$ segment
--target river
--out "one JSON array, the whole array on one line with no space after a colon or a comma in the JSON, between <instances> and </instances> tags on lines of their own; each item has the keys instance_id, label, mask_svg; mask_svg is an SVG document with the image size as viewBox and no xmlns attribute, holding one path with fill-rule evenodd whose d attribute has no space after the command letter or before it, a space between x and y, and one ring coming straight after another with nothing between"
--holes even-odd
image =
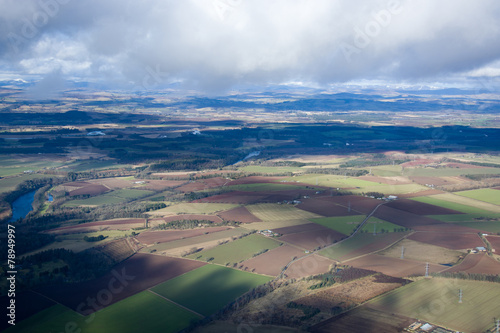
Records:
<instances>
[{"instance_id":1,"label":"river","mask_svg":"<svg viewBox=\"0 0 500 333\"><path fill-rule=\"evenodd\" d=\"M12 204L12 216L8 223L14 222L21 218L25 218L27 214L33 210L32 203L33 203L36 190L27 193L21 196L15 200Z\"/></svg>"}]
</instances>

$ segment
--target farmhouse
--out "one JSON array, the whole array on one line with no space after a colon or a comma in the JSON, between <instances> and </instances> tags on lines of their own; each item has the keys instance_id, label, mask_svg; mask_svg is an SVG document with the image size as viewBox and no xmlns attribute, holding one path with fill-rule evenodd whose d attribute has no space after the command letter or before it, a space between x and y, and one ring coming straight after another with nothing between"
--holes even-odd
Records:
<instances>
[{"instance_id":1,"label":"farmhouse","mask_svg":"<svg viewBox=\"0 0 500 333\"><path fill-rule=\"evenodd\" d=\"M484 247L476 247L475 250L479 252L486 252L486 248Z\"/></svg>"}]
</instances>

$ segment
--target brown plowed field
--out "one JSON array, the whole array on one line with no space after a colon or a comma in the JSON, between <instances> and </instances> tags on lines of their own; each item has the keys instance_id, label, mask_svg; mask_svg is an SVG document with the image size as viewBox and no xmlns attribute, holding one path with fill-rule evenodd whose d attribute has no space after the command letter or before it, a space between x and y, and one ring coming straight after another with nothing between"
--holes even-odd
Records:
<instances>
[{"instance_id":1,"label":"brown plowed field","mask_svg":"<svg viewBox=\"0 0 500 333\"><path fill-rule=\"evenodd\" d=\"M462 214L461 212L450 209L429 204L413 200L405 199L399 199L388 203L384 206L397 209L418 215L439 215L458 214Z\"/></svg>"},{"instance_id":2,"label":"brown plowed field","mask_svg":"<svg viewBox=\"0 0 500 333\"><path fill-rule=\"evenodd\" d=\"M455 180L451 180L455 178L445 177L435 177L415 176L410 176L409 178L415 182L422 185L426 185L431 184L435 186L447 185L457 183L461 182L457 179Z\"/></svg>"},{"instance_id":3,"label":"brown plowed field","mask_svg":"<svg viewBox=\"0 0 500 333\"><path fill-rule=\"evenodd\" d=\"M335 261L324 257L314 254L308 256L293 263L289 267L285 272L288 278L300 278L324 273L330 270L331 266L335 264Z\"/></svg>"},{"instance_id":4,"label":"brown plowed field","mask_svg":"<svg viewBox=\"0 0 500 333\"><path fill-rule=\"evenodd\" d=\"M93 184L95 185L88 185L69 192L69 196L88 195L96 195L104 193L108 191L110 189L103 185Z\"/></svg>"},{"instance_id":5,"label":"brown plowed field","mask_svg":"<svg viewBox=\"0 0 500 333\"><path fill-rule=\"evenodd\" d=\"M136 237L141 243L146 244L151 244L168 242L174 240L188 238L221 231L229 229L229 227L223 226L219 227L211 227L195 229L185 230L168 230L152 231L144 232L140 234Z\"/></svg>"},{"instance_id":6,"label":"brown plowed field","mask_svg":"<svg viewBox=\"0 0 500 333\"><path fill-rule=\"evenodd\" d=\"M426 265L425 263L411 260L386 257L374 254L370 254L363 257L346 262L346 264L354 267L377 271L389 276L400 277L416 276L417 275L421 276L425 275ZM442 271L446 267L434 264L429 264L429 273Z\"/></svg>"},{"instance_id":7,"label":"brown plowed field","mask_svg":"<svg viewBox=\"0 0 500 333\"><path fill-rule=\"evenodd\" d=\"M302 232L320 230L331 230L321 225L313 223L306 223L308 224L304 224L291 226L281 228L273 229L273 231L283 235Z\"/></svg>"},{"instance_id":8,"label":"brown plowed field","mask_svg":"<svg viewBox=\"0 0 500 333\"><path fill-rule=\"evenodd\" d=\"M59 284L37 288L37 291L83 315L87 315L156 285L197 268L205 265L205 263L184 259L138 253L113 268L111 272L99 278L89 281L72 284ZM87 303L87 298L94 299L97 306L93 307Z\"/></svg>"},{"instance_id":9,"label":"brown plowed field","mask_svg":"<svg viewBox=\"0 0 500 333\"><path fill-rule=\"evenodd\" d=\"M383 205L378 208L374 215L376 217L398 225L409 228L413 228L417 226L425 225L444 224L443 222L423 216L421 216Z\"/></svg>"},{"instance_id":10,"label":"brown plowed field","mask_svg":"<svg viewBox=\"0 0 500 333\"><path fill-rule=\"evenodd\" d=\"M477 234L472 234L441 232L416 232L409 236L408 239L439 246L454 250L468 249L484 245L482 241Z\"/></svg>"},{"instance_id":11,"label":"brown plowed field","mask_svg":"<svg viewBox=\"0 0 500 333\"><path fill-rule=\"evenodd\" d=\"M386 184L390 185L394 185L411 184L411 181L403 177L390 177L370 176L362 176L357 178L368 181Z\"/></svg>"},{"instance_id":12,"label":"brown plowed field","mask_svg":"<svg viewBox=\"0 0 500 333\"><path fill-rule=\"evenodd\" d=\"M361 196L353 195L349 195L345 196L323 197L322 200L339 204L343 206L348 207L350 201L351 209L360 212L364 214L369 214L377 205L381 203L381 201L376 199Z\"/></svg>"},{"instance_id":13,"label":"brown plowed field","mask_svg":"<svg viewBox=\"0 0 500 333\"><path fill-rule=\"evenodd\" d=\"M318 229L304 232L289 234L279 237L279 241L280 240L305 249L310 250L332 244L335 241L345 238L345 235L331 229L325 227L322 229Z\"/></svg>"},{"instance_id":14,"label":"brown plowed field","mask_svg":"<svg viewBox=\"0 0 500 333\"><path fill-rule=\"evenodd\" d=\"M228 182L230 182L226 179L221 177L215 177L217 178L201 179L197 180L188 184L182 186L177 189L181 191L184 192L190 192L213 188L220 187Z\"/></svg>"},{"instance_id":15,"label":"brown plowed field","mask_svg":"<svg viewBox=\"0 0 500 333\"><path fill-rule=\"evenodd\" d=\"M147 183L139 187L141 189L147 190L160 191L165 189L182 185L185 181L164 180L146 180Z\"/></svg>"},{"instance_id":16,"label":"brown plowed field","mask_svg":"<svg viewBox=\"0 0 500 333\"><path fill-rule=\"evenodd\" d=\"M257 273L269 275L273 276L277 276L288 263L295 257L299 258L305 255L304 251L292 246L288 245L283 245L265 253L254 258L249 259L241 263L246 267L248 267L248 271L255 271Z\"/></svg>"},{"instance_id":17,"label":"brown plowed field","mask_svg":"<svg viewBox=\"0 0 500 333\"><path fill-rule=\"evenodd\" d=\"M256 193L239 191L231 192L212 196L192 201L192 202L197 203L221 203L242 204L249 204L257 202L265 198L265 195L261 195L260 193Z\"/></svg>"},{"instance_id":18,"label":"brown plowed field","mask_svg":"<svg viewBox=\"0 0 500 333\"><path fill-rule=\"evenodd\" d=\"M246 207L242 206L241 207L237 207L230 210L219 213L219 215L223 220L230 221L236 221L244 223L261 222L261 220L249 212Z\"/></svg>"},{"instance_id":19,"label":"brown plowed field","mask_svg":"<svg viewBox=\"0 0 500 333\"><path fill-rule=\"evenodd\" d=\"M347 207L342 206L335 203L331 200L327 200L324 198L313 198L309 199L306 199L296 206L297 208L327 217L355 215L360 215L352 209L350 213Z\"/></svg>"},{"instance_id":20,"label":"brown plowed field","mask_svg":"<svg viewBox=\"0 0 500 333\"><path fill-rule=\"evenodd\" d=\"M45 232L57 234L72 233L77 233L89 231L96 231L104 229L115 230L128 230L133 228L144 227L145 223L144 219L137 218L133 219L126 219L108 220L92 222L84 223L70 226L55 228Z\"/></svg>"},{"instance_id":21,"label":"brown plowed field","mask_svg":"<svg viewBox=\"0 0 500 333\"><path fill-rule=\"evenodd\" d=\"M490 274L495 275L500 274L500 263L494 259L490 257L485 253L481 253L477 254L469 254L460 264L450 268L445 272L463 272L475 274Z\"/></svg>"},{"instance_id":22,"label":"brown plowed field","mask_svg":"<svg viewBox=\"0 0 500 333\"><path fill-rule=\"evenodd\" d=\"M500 255L500 236L486 236L486 238L491 245L494 250L495 250L495 254Z\"/></svg>"}]
</instances>

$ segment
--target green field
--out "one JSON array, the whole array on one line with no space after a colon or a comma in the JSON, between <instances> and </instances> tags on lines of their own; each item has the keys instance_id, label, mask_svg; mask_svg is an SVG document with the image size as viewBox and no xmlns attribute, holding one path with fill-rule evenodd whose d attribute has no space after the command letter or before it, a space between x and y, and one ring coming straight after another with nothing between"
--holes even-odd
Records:
<instances>
[{"instance_id":1,"label":"green field","mask_svg":"<svg viewBox=\"0 0 500 333\"><path fill-rule=\"evenodd\" d=\"M304 183L314 185L333 187L338 187L342 188L347 187L357 187L362 188L384 186L378 183L355 178L351 177L346 177L338 175L311 174L310 174L292 177L282 179L287 181L294 182Z\"/></svg>"},{"instance_id":2,"label":"green field","mask_svg":"<svg viewBox=\"0 0 500 333\"><path fill-rule=\"evenodd\" d=\"M149 332L157 332L174 333L188 326L191 321L199 319L196 315L148 291L144 291L103 309L92 315L85 317L61 305L55 305L38 313L19 323L5 331L9 333L60 332L103 333L117 332L124 333Z\"/></svg>"},{"instance_id":3,"label":"green field","mask_svg":"<svg viewBox=\"0 0 500 333\"><path fill-rule=\"evenodd\" d=\"M500 190L498 190L486 188L487 189L483 189L471 190L467 191L455 192L455 194L474 199L494 204L496 205L500 205Z\"/></svg>"},{"instance_id":4,"label":"green field","mask_svg":"<svg viewBox=\"0 0 500 333\"><path fill-rule=\"evenodd\" d=\"M480 215L486 213L483 209L458 203L427 196L428 197L422 197L410 198L413 200L434 205L454 210L468 214L476 214Z\"/></svg>"},{"instance_id":5,"label":"green field","mask_svg":"<svg viewBox=\"0 0 500 333\"><path fill-rule=\"evenodd\" d=\"M276 167L256 166L250 165L252 166L248 166L240 167L239 170L244 172L253 173L264 173L268 174L279 173L279 174L291 172L298 172L302 170L300 167L288 167L284 166Z\"/></svg>"},{"instance_id":6,"label":"green field","mask_svg":"<svg viewBox=\"0 0 500 333\"><path fill-rule=\"evenodd\" d=\"M75 172L93 170L107 170L111 169L130 168L132 167L132 165L126 164L119 164L112 160L104 160L100 161L98 160L86 160L84 161L77 161L67 166L67 170L68 169Z\"/></svg>"},{"instance_id":7,"label":"green field","mask_svg":"<svg viewBox=\"0 0 500 333\"><path fill-rule=\"evenodd\" d=\"M286 220L281 220L269 221L249 223L245 223L241 225L241 227L250 230L260 230L271 229L271 230L284 227L306 224L310 223L310 221L305 219L290 219Z\"/></svg>"},{"instance_id":8,"label":"green field","mask_svg":"<svg viewBox=\"0 0 500 333\"><path fill-rule=\"evenodd\" d=\"M17 184L18 185L24 181L39 178L48 178L53 177L57 178L58 176L53 175L37 174L23 174L23 175L0 179L0 194L12 191L16 188Z\"/></svg>"},{"instance_id":9,"label":"green field","mask_svg":"<svg viewBox=\"0 0 500 333\"><path fill-rule=\"evenodd\" d=\"M416 168L405 168L404 173L403 171L404 176L414 176L435 177L460 176L466 174L500 174L500 168L472 168L468 169L450 168L424 168L418 167Z\"/></svg>"},{"instance_id":10,"label":"green field","mask_svg":"<svg viewBox=\"0 0 500 333\"><path fill-rule=\"evenodd\" d=\"M311 218L320 217L318 215L302 210L298 209L291 205L282 204L278 204L264 203L266 204L247 205L246 207L248 211L263 221L273 221L288 220L307 219Z\"/></svg>"},{"instance_id":11,"label":"green field","mask_svg":"<svg viewBox=\"0 0 500 333\"><path fill-rule=\"evenodd\" d=\"M454 224L466 227L478 229L482 231L488 232L491 233L500 233L500 221L495 221L497 222L460 222L454 223Z\"/></svg>"},{"instance_id":12,"label":"green field","mask_svg":"<svg viewBox=\"0 0 500 333\"><path fill-rule=\"evenodd\" d=\"M332 259L337 260L346 260L346 256L355 251L365 246L378 242L382 239L391 234L387 233L373 235L373 233L358 233L352 237L345 240L326 249L321 250L319 254ZM406 234L401 233L401 238Z\"/></svg>"},{"instance_id":13,"label":"green field","mask_svg":"<svg viewBox=\"0 0 500 333\"><path fill-rule=\"evenodd\" d=\"M240 206L237 204L213 203L180 203L162 209L151 212L150 213L154 215L163 215L186 214L212 214L216 212L228 210Z\"/></svg>"},{"instance_id":14,"label":"green field","mask_svg":"<svg viewBox=\"0 0 500 333\"><path fill-rule=\"evenodd\" d=\"M419 280L375 299L369 302L369 306L391 313L396 313L413 318L416 318L463 332L483 332L493 326L494 318L500 318L500 307L498 306L500 297L500 284L486 282L436 278ZM463 302L459 303L458 293L461 288L463 293Z\"/></svg>"},{"instance_id":15,"label":"green field","mask_svg":"<svg viewBox=\"0 0 500 333\"><path fill-rule=\"evenodd\" d=\"M280 242L270 238L256 234L252 234L243 238L218 246L217 247L188 256L188 258L206 261L210 258L214 258L211 262L223 265L230 262L230 264L237 263L250 258L255 254L265 249L269 250L280 246Z\"/></svg>"},{"instance_id":16,"label":"green field","mask_svg":"<svg viewBox=\"0 0 500 333\"><path fill-rule=\"evenodd\" d=\"M324 218L310 219L311 222L317 223L329 228L335 230L344 234L349 235L357 228L358 224L362 222L366 216L364 215L355 215L353 216L329 217ZM363 227L360 231L371 233L373 233L374 229L374 225L376 225L375 229L377 233L378 232L385 231L392 232L396 229L400 229L402 227L380 219L375 217L371 217Z\"/></svg>"},{"instance_id":17,"label":"green field","mask_svg":"<svg viewBox=\"0 0 500 333\"><path fill-rule=\"evenodd\" d=\"M204 315L209 315L214 313L225 305L256 286L263 284L271 280L272 278L245 272L217 265L206 265L201 267L152 288L153 291L186 307Z\"/></svg>"},{"instance_id":18,"label":"green field","mask_svg":"<svg viewBox=\"0 0 500 333\"><path fill-rule=\"evenodd\" d=\"M365 169L371 169L372 174L376 176L386 177L397 176L401 176L401 172L402 168L400 165L382 165L380 166L376 166L364 168Z\"/></svg>"},{"instance_id":19,"label":"green field","mask_svg":"<svg viewBox=\"0 0 500 333\"><path fill-rule=\"evenodd\" d=\"M356 228L358 224L362 222L366 216L364 215L355 215L351 216L329 217L310 219L310 221L324 226L342 233L346 235L350 235L352 231Z\"/></svg>"},{"instance_id":20,"label":"green field","mask_svg":"<svg viewBox=\"0 0 500 333\"><path fill-rule=\"evenodd\" d=\"M130 189L119 189L104 194L84 199L70 200L63 205L68 207L87 206L96 206L108 204L115 204L128 201L138 199L150 195L154 194L154 192L146 190Z\"/></svg>"},{"instance_id":21,"label":"green field","mask_svg":"<svg viewBox=\"0 0 500 333\"><path fill-rule=\"evenodd\" d=\"M59 162L47 160L34 160L36 159L28 160L16 159L4 158L0 158L0 177L10 176L22 173L27 170L31 170L35 172L41 169L58 167L64 164L63 162Z\"/></svg>"}]
</instances>

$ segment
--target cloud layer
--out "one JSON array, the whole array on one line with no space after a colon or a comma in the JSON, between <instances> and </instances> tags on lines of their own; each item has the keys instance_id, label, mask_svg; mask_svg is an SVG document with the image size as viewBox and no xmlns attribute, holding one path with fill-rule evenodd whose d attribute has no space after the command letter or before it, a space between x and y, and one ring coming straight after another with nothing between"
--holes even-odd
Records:
<instances>
[{"instance_id":1,"label":"cloud layer","mask_svg":"<svg viewBox=\"0 0 500 333\"><path fill-rule=\"evenodd\" d=\"M377 0L342 1L338 0L168 0L0 0L0 70L29 74L47 74L55 71L64 75L147 88L181 80L186 86L206 90L227 89L234 85L251 84L263 85L297 81L325 84L364 79L405 81L461 79L469 76L497 78L499 74L500 52L500 2L493 0L472 1L460 0L423 0L419 1Z\"/></svg>"}]
</instances>

